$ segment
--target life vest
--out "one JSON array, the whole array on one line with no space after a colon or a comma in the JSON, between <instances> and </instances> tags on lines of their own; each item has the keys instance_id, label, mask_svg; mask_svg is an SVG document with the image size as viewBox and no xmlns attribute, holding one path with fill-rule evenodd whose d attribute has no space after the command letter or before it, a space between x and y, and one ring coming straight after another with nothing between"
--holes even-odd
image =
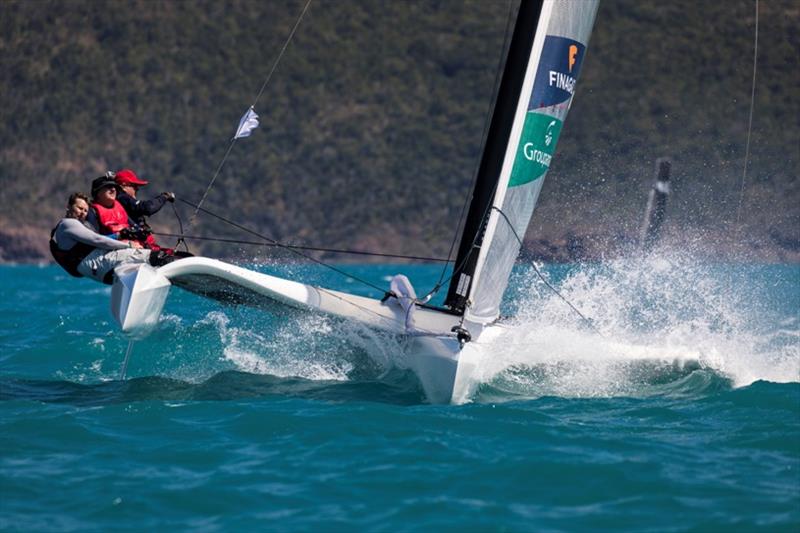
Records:
<instances>
[{"instance_id":1,"label":"life vest","mask_svg":"<svg viewBox=\"0 0 800 533\"><path fill-rule=\"evenodd\" d=\"M92 207L97 213L99 225L99 232L104 235L107 235L119 232L121 229L130 227L128 216L122 204L115 200L114 204L111 208L107 208L97 203L92 203Z\"/></svg>"},{"instance_id":2,"label":"life vest","mask_svg":"<svg viewBox=\"0 0 800 533\"><path fill-rule=\"evenodd\" d=\"M56 262L60 266L71 275L75 277L84 277L78 272L77 268L81 261L95 249L95 248L87 244L78 242L70 250L61 250L58 246L55 240L55 234L58 226L51 231L49 245L51 254Z\"/></svg>"}]
</instances>

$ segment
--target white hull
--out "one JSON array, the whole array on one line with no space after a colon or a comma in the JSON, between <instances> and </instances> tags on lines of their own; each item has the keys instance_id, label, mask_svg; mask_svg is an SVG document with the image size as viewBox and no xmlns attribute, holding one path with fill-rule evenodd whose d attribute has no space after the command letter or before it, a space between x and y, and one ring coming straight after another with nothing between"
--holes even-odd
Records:
<instances>
[{"instance_id":1,"label":"white hull","mask_svg":"<svg viewBox=\"0 0 800 533\"><path fill-rule=\"evenodd\" d=\"M420 380L429 401L433 403L462 403L468 400L475 390L475 372L485 351L482 346L502 330L501 326L482 327L463 323L472 335L472 341L461 343L451 329L462 324L460 316L416 305L414 311L414 330L406 331L406 312L392 299L384 303L373 299L311 286L250 270L212 259L196 257L179 260L157 269L147 266L121 266L116 271L117 277L112 292L112 312L124 332L133 337L142 337L148 334L157 323L172 284L223 302L248 305L268 310L279 310L286 307L326 314L353 321L371 328L406 337L404 359Z\"/></svg>"}]
</instances>

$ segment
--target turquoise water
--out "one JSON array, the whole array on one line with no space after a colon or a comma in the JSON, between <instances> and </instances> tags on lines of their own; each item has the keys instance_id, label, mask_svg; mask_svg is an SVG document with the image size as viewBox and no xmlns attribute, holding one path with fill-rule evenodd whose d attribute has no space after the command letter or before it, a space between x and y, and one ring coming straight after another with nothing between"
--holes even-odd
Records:
<instances>
[{"instance_id":1,"label":"turquoise water","mask_svg":"<svg viewBox=\"0 0 800 533\"><path fill-rule=\"evenodd\" d=\"M292 313L276 317L253 310L226 308L174 289L156 333L134 345L126 382L117 380L128 341L117 331L108 311L109 289L85 280L72 280L55 267L0 267L0 530L117 530L432 531L558 531L626 529L639 531L800 530L800 267L703 265L689 259L654 257L598 265L542 266L543 272L575 306L593 319L596 331L586 326L524 266L515 273L504 309L513 325L477 374L481 385L468 405L431 406L389 342L342 323ZM421 293L437 281L439 269L426 266L342 266L379 286L395 273L406 272ZM355 281L315 267L263 267L343 290L378 296Z\"/></svg>"}]
</instances>

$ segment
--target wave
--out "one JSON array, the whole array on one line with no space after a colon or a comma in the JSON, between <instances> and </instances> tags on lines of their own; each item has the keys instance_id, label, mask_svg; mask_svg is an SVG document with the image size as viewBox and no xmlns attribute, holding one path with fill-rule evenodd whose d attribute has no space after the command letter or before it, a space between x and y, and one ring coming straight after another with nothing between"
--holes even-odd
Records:
<instances>
[{"instance_id":1,"label":"wave","mask_svg":"<svg viewBox=\"0 0 800 533\"><path fill-rule=\"evenodd\" d=\"M412 373L395 371L384 374L380 380L327 381L323 380L312 380L295 377L283 378L271 375L257 374L235 371L225 371L214 375L203 381L195 383L167 377L153 376L86 384L63 380L0 379L0 401L30 401L91 407L147 401L178 402L201 401L227 401L272 396L289 397L333 401L367 401L406 405L421 404L425 396Z\"/></svg>"}]
</instances>

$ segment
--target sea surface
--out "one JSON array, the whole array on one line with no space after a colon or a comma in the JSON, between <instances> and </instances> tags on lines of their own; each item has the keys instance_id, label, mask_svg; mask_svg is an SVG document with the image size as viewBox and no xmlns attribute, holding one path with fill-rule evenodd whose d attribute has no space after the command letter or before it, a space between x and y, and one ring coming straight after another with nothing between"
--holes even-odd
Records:
<instances>
[{"instance_id":1,"label":"sea surface","mask_svg":"<svg viewBox=\"0 0 800 533\"><path fill-rule=\"evenodd\" d=\"M670 254L584 265L538 265L540 272L562 295L553 294L529 264L518 265L503 308L512 329L493 346L477 376L477 393L464 405L431 405L389 340L324 317L290 313L278 316L251 309L226 307L173 288L157 331L133 345L126 380L118 379L128 343L109 314L109 287L71 278L54 266L4 266L0 276L0 531L576 531L599 530L672 531L800 531L800 266L715 264ZM339 265L351 278L318 266L256 265L261 270L364 295L381 296L359 279L384 287L393 274L406 273L422 295L440 279L441 267L425 265ZM581 319L560 297L564 297L589 320Z\"/></svg>"}]
</instances>

